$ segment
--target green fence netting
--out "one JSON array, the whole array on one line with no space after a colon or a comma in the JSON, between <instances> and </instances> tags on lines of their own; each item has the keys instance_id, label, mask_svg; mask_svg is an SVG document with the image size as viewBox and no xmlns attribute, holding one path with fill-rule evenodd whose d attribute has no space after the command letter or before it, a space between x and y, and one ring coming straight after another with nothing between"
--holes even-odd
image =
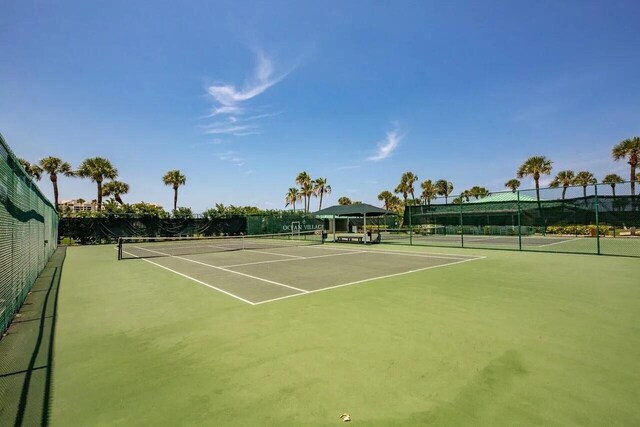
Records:
<instances>
[{"instance_id":1,"label":"green fence netting","mask_svg":"<svg viewBox=\"0 0 640 427\"><path fill-rule=\"evenodd\" d=\"M450 203L457 198L437 199L426 205L411 205L406 207L402 229L388 232L382 242L421 245L448 246L575 253L616 255L640 257L640 197L631 193L629 182L615 185L600 184L562 188L545 188L538 190L522 190L514 192L495 193L483 199L458 198L458 203Z\"/></svg>"},{"instance_id":2,"label":"green fence netting","mask_svg":"<svg viewBox=\"0 0 640 427\"><path fill-rule=\"evenodd\" d=\"M300 231L314 231L323 229L323 221L315 218L307 214L281 213L283 214L259 215L253 215L246 217L247 223L247 234L253 235L262 234L275 234Z\"/></svg>"},{"instance_id":3,"label":"green fence netting","mask_svg":"<svg viewBox=\"0 0 640 427\"><path fill-rule=\"evenodd\" d=\"M85 218L60 218L59 239L72 239L75 243L88 244L116 242L119 237L128 237L132 236L145 237L208 236L221 236L246 234L247 222L244 216L233 216L209 219L201 218L190 218L186 219L174 218L161 218L149 216L134 217L130 216L124 217L111 216L107 217Z\"/></svg>"},{"instance_id":4,"label":"green fence netting","mask_svg":"<svg viewBox=\"0 0 640 427\"><path fill-rule=\"evenodd\" d=\"M41 192L24 170L0 134L0 330L4 331L23 302L37 277L56 248L58 225L58 217L54 207Z\"/></svg>"}]
</instances>

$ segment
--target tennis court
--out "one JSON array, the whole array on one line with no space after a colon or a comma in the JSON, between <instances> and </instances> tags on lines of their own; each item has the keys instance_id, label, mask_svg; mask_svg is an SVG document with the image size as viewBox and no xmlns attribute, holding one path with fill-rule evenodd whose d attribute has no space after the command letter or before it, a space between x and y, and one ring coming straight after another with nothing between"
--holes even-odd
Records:
<instances>
[{"instance_id":1,"label":"tennis court","mask_svg":"<svg viewBox=\"0 0 640 427\"><path fill-rule=\"evenodd\" d=\"M124 262L146 262L252 305L278 301L284 299L416 272L424 270L478 260L484 258L476 255L422 254L399 251L370 249L364 245L347 248L319 244L315 241L285 241L269 239L260 236L255 238L185 239L164 241L156 239L150 242L135 242L123 245L121 256Z\"/></svg>"},{"instance_id":2,"label":"tennis court","mask_svg":"<svg viewBox=\"0 0 640 427\"><path fill-rule=\"evenodd\" d=\"M473 235L475 234L461 236L456 234L447 235L439 234L422 234L416 233L411 236L411 240L417 244L430 242L448 244L455 244L459 245L462 240L466 244L480 243L494 245L518 245L520 241L518 236L486 235ZM534 236L522 236L521 241L523 246L535 248L536 247L545 247L569 243L585 237L563 236L548 236L536 235ZM383 233L382 238L384 242L389 242L408 243L410 237L408 233Z\"/></svg>"}]
</instances>

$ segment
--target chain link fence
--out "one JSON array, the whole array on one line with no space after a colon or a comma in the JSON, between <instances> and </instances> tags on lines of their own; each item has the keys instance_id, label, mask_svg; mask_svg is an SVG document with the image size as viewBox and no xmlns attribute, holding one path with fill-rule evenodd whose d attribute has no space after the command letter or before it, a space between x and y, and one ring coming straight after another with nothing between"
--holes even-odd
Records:
<instances>
[{"instance_id":1,"label":"chain link fence","mask_svg":"<svg viewBox=\"0 0 640 427\"><path fill-rule=\"evenodd\" d=\"M382 237L382 243L500 249L512 250L594 254L640 257L640 196L632 194L630 182L615 184L594 184L585 186L533 189L493 193L484 198L451 197L447 199L439 198L426 205L411 205L406 207L402 228L387 231Z\"/></svg>"},{"instance_id":2,"label":"chain link fence","mask_svg":"<svg viewBox=\"0 0 640 427\"><path fill-rule=\"evenodd\" d=\"M57 243L58 217L54 207L39 190L37 186L27 174L0 134L0 331L4 331L23 302L36 279L55 250Z\"/></svg>"}]
</instances>

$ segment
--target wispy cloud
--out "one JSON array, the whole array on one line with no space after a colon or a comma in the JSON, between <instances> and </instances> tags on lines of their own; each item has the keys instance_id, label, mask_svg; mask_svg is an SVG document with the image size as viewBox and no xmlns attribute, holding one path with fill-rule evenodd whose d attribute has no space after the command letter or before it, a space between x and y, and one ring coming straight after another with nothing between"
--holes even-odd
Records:
<instances>
[{"instance_id":1,"label":"wispy cloud","mask_svg":"<svg viewBox=\"0 0 640 427\"><path fill-rule=\"evenodd\" d=\"M197 147L211 145L220 145L224 143L225 141L221 139L217 138L213 138L212 140L191 144L191 147Z\"/></svg>"},{"instance_id":2,"label":"wispy cloud","mask_svg":"<svg viewBox=\"0 0 640 427\"><path fill-rule=\"evenodd\" d=\"M220 104L225 107L232 107L241 102L249 100L259 95L286 77L287 73L274 77L273 62L262 53L258 53L258 63L254 77L244 88L239 90L233 85L216 85L208 87L208 93Z\"/></svg>"},{"instance_id":3,"label":"wispy cloud","mask_svg":"<svg viewBox=\"0 0 640 427\"><path fill-rule=\"evenodd\" d=\"M213 107L213 108L211 112L207 117L212 117L225 114L242 114L243 112L242 108L241 108L237 106L226 106L221 106Z\"/></svg>"},{"instance_id":4,"label":"wispy cloud","mask_svg":"<svg viewBox=\"0 0 640 427\"><path fill-rule=\"evenodd\" d=\"M390 156L392 152L396 150L404 136L400 134L397 129L387 132L385 140L378 143L377 149L376 153L372 156L369 157L365 160L372 161L379 161L385 159Z\"/></svg>"},{"instance_id":5,"label":"wispy cloud","mask_svg":"<svg viewBox=\"0 0 640 427\"><path fill-rule=\"evenodd\" d=\"M201 127L204 133L215 137L211 144L216 145L226 142L233 141L234 137L242 137L260 134L262 130L262 125L266 119L281 114L281 112L270 112L267 107L252 105L251 101L285 78L291 70L285 72L277 73L275 64L265 53L257 53L257 64L252 76L240 87L227 83L220 83L209 86L206 90L213 102L211 109L206 118L210 119L210 123ZM246 165L246 161L235 152L217 153L219 160L230 162L239 168L241 173L248 174L254 173Z\"/></svg>"},{"instance_id":6,"label":"wispy cloud","mask_svg":"<svg viewBox=\"0 0 640 427\"><path fill-rule=\"evenodd\" d=\"M216 123L206 128L205 133L214 135L219 134L226 134L240 136L257 132L257 127L249 125L230 125L227 123Z\"/></svg>"},{"instance_id":7,"label":"wispy cloud","mask_svg":"<svg viewBox=\"0 0 640 427\"><path fill-rule=\"evenodd\" d=\"M232 84L216 84L207 88L207 92L213 100L214 104L207 118L216 118L215 122L206 127L205 133L212 134L225 134L235 136L246 136L260 133L260 126L256 122L280 114L280 112L272 113L251 114L252 110L244 104L260 95L286 77L290 72L275 74L274 62L262 52L257 54L257 65L252 77L240 89ZM237 126L228 126L229 122ZM251 121L250 125L246 124Z\"/></svg>"},{"instance_id":8,"label":"wispy cloud","mask_svg":"<svg viewBox=\"0 0 640 427\"><path fill-rule=\"evenodd\" d=\"M237 167L241 173L246 174L252 174L254 170L250 170L246 168L246 159L240 156L238 152L231 150L226 150L228 151L220 152L215 154L219 160L227 162L232 164Z\"/></svg>"},{"instance_id":9,"label":"wispy cloud","mask_svg":"<svg viewBox=\"0 0 640 427\"><path fill-rule=\"evenodd\" d=\"M347 166L342 166L336 167L337 172L338 171L343 170L347 170L356 169L362 167L359 165L345 165Z\"/></svg>"}]
</instances>

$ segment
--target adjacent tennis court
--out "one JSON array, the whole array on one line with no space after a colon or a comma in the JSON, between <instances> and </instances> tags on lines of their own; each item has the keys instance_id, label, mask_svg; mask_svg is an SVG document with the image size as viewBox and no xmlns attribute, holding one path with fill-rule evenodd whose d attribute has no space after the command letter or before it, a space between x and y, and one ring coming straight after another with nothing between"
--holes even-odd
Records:
<instances>
[{"instance_id":1,"label":"adjacent tennis court","mask_svg":"<svg viewBox=\"0 0 640 427\"><path fill-rule=\"evenodd\" d=\"M411 240L414 244L436 243L461 245L461 241L467 244L482 243L480 244L517 246L521 242L523 247L531 248L551 246L565 244L584 238L585 237L561 236L549 236L535 235L533 236L493 235L471 234L462 236L458 234L425 234L415 233L410 236L408 232L382 232L382 238L384 242L394 242L406 244Z\"/></svg>"},{"instance_id":2,"label":"adjacent tennis court","mask_svg":"<svg viewBox=\"0 0 640 427\"><path fill-rule=\"evenodd\" d=\"M289 235L246 236L222 238L184 239L147 239L133 238L120 248L120 258L127 262L147 262L168 271L252 305L267 303L284 299L416 272L480 259L484 257L469 255L435 254L420 254L403 251L373 250L363 245L353 245L347 248L324 245L312 235L293 238Z\"/></svg>"}]
</instances>

